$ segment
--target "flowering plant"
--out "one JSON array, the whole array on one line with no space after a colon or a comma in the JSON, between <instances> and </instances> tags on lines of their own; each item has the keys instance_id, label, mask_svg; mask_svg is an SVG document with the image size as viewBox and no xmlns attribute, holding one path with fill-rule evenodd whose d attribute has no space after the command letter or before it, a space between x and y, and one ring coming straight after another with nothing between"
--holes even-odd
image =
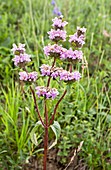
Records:
<instances>
[{"instance_id":1,"label":"flowering plant","mask_svg":"<svg viewBox=\"0 0 111 170\"><path fill-rule=\"evenodd\" d=\"M52 125L54 122L55 117L57 109L60 103L66 94L67 92L67 87L64 91L60 98L55 105L53 113L50 118L48 113L47 100L51 99L53 100L59 95L59 91L55 88L51 88L50 85L51 79L54 80L63 81L68 85L69 85L74 82L79 80L81 77L81 73L80 75L79 71L74 69L76 64L82 60L83 56L83 54L81 50L82 47L85 42L85 35L86 29L84 28L77 27L77 32L73 35L70 36L69 41L73 47L74 44L75 51L73 48L67 49L63 47L60 43L62 41L66 41L67 36L65 31L64 28L68 23L69 22L63 21L63 16L59 16L61 17L56 17L52 20L53 22L51 31L48 32L49 36L49 37L54 43L55 44L50 44L44 47L44 52L47 57L51 57L53 60L53 62L51 66L46 64L42 64L40 68L41 75L44 77L44 76L48 76L48 80L46 86L36 86L34 90L30 84L30 89L33 96L36 111L40 120L41 125L43 126L45 130L44 141L44 154L43 165L43 169L46 170L47 155L48 149L48 129L53 126ZM25 45L20 43L17 47L17 45L13 44L13 46L12 51L15 56L13 59L15 66L17 66L21 68L23 70L19 72L19 78L22 83L29 82L31 83L36 81L39 77L37 72L34 71L29 73L28 72L26 68L27 63L31 61L30 55L26 54ZM36 95L44 100L44 118L42 118L37 102ZM63 69L62 67L58 67L56 66L56 62L57 58L63 62L67 61L67 70Z\"/></svg>"}]
</instances>

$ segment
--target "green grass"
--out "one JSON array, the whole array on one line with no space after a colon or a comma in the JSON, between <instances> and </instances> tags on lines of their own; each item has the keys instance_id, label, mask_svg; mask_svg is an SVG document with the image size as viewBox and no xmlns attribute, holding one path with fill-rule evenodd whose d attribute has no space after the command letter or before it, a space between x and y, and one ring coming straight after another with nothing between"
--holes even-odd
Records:
<instances>
[{"instance_id":1,"label":"green grass","mask_svg":"<svg viewBox=\"0 0 111 170\"><path fill-rule=\"evenodd\" d=\"M111 37L106 37L102 34L105 29L111 35L111 4L110 0L80 0L61 0L57 2L65 18L69 23L67 30L68 34L73 34L75 31L77 26L85 26L87 29L85 46L83 47L84 55L88 63L88 67L83 71L83 77L79 83L73 84L69 92L59 107L56 117L62 128L61 136L56 147L59 148L59 155L61 159L61 163L67 165L69 160L67 159L70 151L78 147L80 142L84 141L82 148L79 154L79 159L82 160L89 170L111 170L110 160L111 161L111 116L111 66L110 62L111 46ZM46 58L43 53L43 46L48 44L50 41L48 38L47 33L50 29L52 24L51 20L54 16L52 13L53 8L48 0L32 0L34 1L26 0L3 0L5 1L0 0L0 89L0 102L1 100L0 110L0 162L2 169L6 168L11 170L15 168L20 170L22 162L23 164L30 155L36 155L36 152L40 149L39 146L35 146L31 140L30 134L33 129L35 124L38 120L34 107L33 101L28 89L26 93L26 99L23 98L20 90L17 76L18 72L14 67L12 61L12 56L10 52L13 43L19 43L17 42L25 43L27 48L27 52L31 54L33 59L32 68L38 71L39 67L42 63L50 63L51 61ZM37 132L36 136L38 136L38 142L42 144L42 136L43 132L40 128ZM42 114L42 104L39 100L39 105ZM45 83L45 79L40 81L41 85ZM56 84L52 82L52 85L59 87L57 83ZM52 111L50 104L49 106L50 112ZM68 47L68 44L63 44L67 47ZM51 133L50 131L50 136L54 136ZM56 104L54 100L52 104Z\"/></svg>"}]
</instances>

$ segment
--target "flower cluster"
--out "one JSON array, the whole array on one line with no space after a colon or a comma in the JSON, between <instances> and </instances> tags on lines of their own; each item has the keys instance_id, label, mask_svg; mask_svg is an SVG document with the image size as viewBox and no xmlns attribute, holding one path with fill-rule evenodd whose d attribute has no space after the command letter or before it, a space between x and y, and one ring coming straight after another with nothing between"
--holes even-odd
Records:
<instances>
[{"instance_id":1,"label":"flower cluster","mask_svg":"<svg viewBox=\"0 0 111 170\"><path fill-rule=\"evenodd\" d=\"M59 42L57 41L61 40L65 41L66 39L66 31L58 29L57 30L51 29L52 30L48 32L49 36L50 39L56 42Z\"/></svg>"},{"instance_id":2,"label":"flower cluster","mask_svg":"<svg viewBox=\"0 0 111 170\"><path fill-rule=\"evenodd\" d=\"M53 28L48 33L51 40L56 42L56 43L57 44L50 45L50 44L44 47L44 52L46 56L50 56L55 58L54 61L55 62L56 62L56 58L58 58L62 60L62 61L65 60L69 62L70 68L68 65L67 70L65 70L61 67L56 67L54 62L52 66L50 66L46 64L41 65L40 69L42 76L49 76L48 84L47 87L40 86L36 87L36 93L39 97L42 96L46 98L47 99L51 98L53 99L59 94L57 90L57 89L49 87L50 82L50 78L56 79L57 77L61 81L67 82L71 82L78 81L81 77L80 73L77 71L73 70L73 64L77 63L74 61L78 61L82 60L83 56L83 54L81 50L74 50L71 48L67 49L62 46L63 45L58 45L57 43L60 40L65 41L66 39L66 32L64 29L64 27L69 23L63 20L63 16L59 16L58 19L56 16L53 20L52 18L53 24L52 23ZM19 42L18 46L15 44L13 44L13 47L11 51L12 51L15 56L13 59L15 65L20 67L24 70L23 71L19 73L19 78L21 81L30 82L35 82L37 79L37 72L33 72L27 73L25 65L26 63L31 61L30 56L31 55L26 54L25 49L25 44L20 44ZM77 32L73 35L70 36L69 41L71 44L75 43L76 47L82 47L84 43L85 37L86 28L82 27L84 28L77 27Z\"/></svg>"},{"instance_id":3,"label":"flower cluster","mask_svg":"<svg viewBox=\"0 0 111 170\"><path fill-rule=\"evenodd\" d=\"M37 78L37 72L32 72L28 73L25 71L21 72L19 74L20 77L18 78L22 81L27 81L31 82L34 81L35 82Z\"/></svg>"},{"instance_id":4,"label":"flower cluster","mask_svg":"<svg viewBox=\"0 0 111 170\"><path fill-rule=\"evenodd\" d=\"M19 55L15 55L14 59L13 57L14 65L17 66L21 66L19 65L24 64L31 61L30 56L30 55L23 53L25 54L20 53Z\"/></svg>"},{"instance_id":5,"label":"flower cluster","mask_svg":"<svg viewBox=\"0 0 111 170\"><path fill-rule=\"evenodd\" d=\"M56 88L51 88L42 86L38 86L34 89L36 89L36 93L38 96L39 97L45 97L47 99L51 98L54 99L59 93Z\"/></svg>"},{"instance_id":6,"label":"flower cluster","mask_svg":"<svg viewBox=\"0 0 111 170\"><path fill-rule=\"evenodd\" d=\"M70 72L65 70L61 72L60 76L60 80L64 80L65 82L70 81L78 81L81 77L80 73L78 71L72 72Z\"/></svg>"},{"instance_id":7,"label":"flower cluster","mask_svg":"<svg viewBox=\"0 0 111 170\"><path fill-rule=\"evenodd\" d=\"M62 29L69 23L67 22L62 20L63 16L58 17L60 18L54 17L56 18L52 19L53 23L52 26L56 29Z\"/></svg>"},{"instance_id":8,"label":"flower cluster","mask_svg":"<svg viewBox=\"0 0 111 170\"><path fill-rule=\"evenodd\" d=\"M77 27L77 32L78 36L83 35L86 33L86 28L85 27L81 28L82 27Z\"/></svg>"},{"instance_id":9,"label":"flower cluster","mask_svg":"<svg viewBox=\"0 0 111 170\"><path fill-rule=\"evenodd\" d=\"M61 46L60 46L56 44L53 45L49 45L44 47L44 52L46 56L59 57L60 57L61 54L67 50Z\"/></svg>"},{"instance_id":10,"label":"flower cluster","mask_svg":"<svg viewBox=\"0 0 111 170\"><path fill-rule=\"evenodd\" d=\"M83 55L82 51L75 50L73 51L70 47L70 49L65 51L60 55L60 59L62 59L66 60L66 59L70 61L77 60L82 60L83 56Z\"/></svg>"},{"instance_id":11,"label":"flower cluster","mask_svg":"<svg viewBox=\"0 0 111 170\"><path fill-rule=\"evenodd\" d=\"M78 71L72 72L70 72L65 70L64 71L62 67L58 68L60 67L52 67L48 65L44 64L40 67L40 69L43 77L44 76L49 76L55 79L55 78L59 77L61 81L62 80L66 82L67 81L72 81L79 80L81 77L80 73Z\"/></svg>"},{"instance_id":12,"label":"flower cluster","mask_svg":"<svg viewBox=\"0 0 111 170\"><path fill-rule=\"evenodd\" d=\"M63 59L66 60L72 61L73 60L82 60L83 56L83 55L82 51L74 50L74 51L70 48L68 51L65 47L64 49L63 47L56 44L52 45L49 45L44 47L44 52L46 56L50 56L58 58L58 57L63 60Z\"/></svg>"},{"instance_id":13,"label":"flower cluster","mask_svg":"<svg viewBox=\"0 0 111 170\"><path fill-rule=\"evenodd\" d=\"M13 48L10 50L14 53L12 54L18 54L26 52L25 51L25 44L23 44L19 43L18 46L15 44L13 44Z\"/></svg>"},{"instance_id":14,"label":"flower cluster","mask_svg":"<svg viewBox=\"0 0 111 170\"><path fill-rule=\"evenodd\" d=\"M30 56L31 58L31 56L25 53L25 44L23 44L19 43L18 47L16 44L13 44L13 48L11 50L15 56L12 60L14 61L15 66L21 66L22 64L22 66L26 64L26 63L31 61Z\"/></svg>"},{"instance_id":15,"label":"flower cluster","mask_svg":"<svg viewBox=\"0 0 111 170\"><path fill-rule=\"evenodd\" d=\"M49 36L49 38L53 41L58 42L59 40L66 41L66 30L65 32L64 27L69 23L65 21L63 21L63 17L62 14L59 18L55 17L52 21L53 21L52 27L53 25L54 29L50 29L52 30L48 32Z\"/></svg>"},{"instance_id":16,"label":"flower cluster","mask_svg":"<svg viewBox=\"0 0 111 170\"><path fill-rule=\"evenodd\" d=\"M84 28L77 27L77 32L73 35L70 36L69 42L73 44L73 42L75 46L81 48L85 43L85 36L86 28L82 27Z\"/></svg>"},{"instance_id":17,"label":"flower cluster","mask_svg":"<svg viewBox=\"0 0 111 170\"><path fill-rule=\"evenodd\" d=\"M15 44L13 44L13 48L11 50L15 56L12 60L14 61L15 66L18 66L26 70L25 65L26 63L31 61L30 57L31 56L25 53L26 49L25 48L25 44L23 44L19 43L18 46ZM37 72L33 71L35 72L31 72L29 73L26 71L21 71L23 72L19 72L19 78L21 81L30 82L35 82L37 78Z\"/></svg>"},{"instance_id":18,"label":"flower cluster","mask_svg":"<svg viewBox=\"0 0 111 170\"><path fill-rule=\"evenodd\" d=\"M49 76L55 79L55 78L59 77L61 73L63 70L63 68L61 67L52 67L48 65L44 64L40 67L40 69L43 77L44 76Z\"/></svg>"}]
</instances>

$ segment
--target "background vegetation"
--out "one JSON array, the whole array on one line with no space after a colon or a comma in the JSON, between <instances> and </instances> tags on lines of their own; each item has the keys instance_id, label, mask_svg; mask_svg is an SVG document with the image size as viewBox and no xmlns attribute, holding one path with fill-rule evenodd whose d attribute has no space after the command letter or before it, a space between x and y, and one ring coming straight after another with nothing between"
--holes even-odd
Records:
<instances>
[{"instance_id":1,"label":"background vegetation","mask_svg":"<svg viewBox=\"0 0 111 170\"><path fill-rule=\"evenodd\" d=\"M67 28L67 32L72 35L76 30L76 26L84 26L87 28L86 43L83 49L84 53L84 57L88 63L88 67L83 72L83 77L79 83L74 84L70 90L70 94L65 97L58 110L58 113L56 117L62 128L61 135L57 145L58 155L60 158L61 165L66 166L69 161L68 157L75 148L77 148L80 142L84 141L82 148L78 155L78 166L81 160L83 166L84 166L89 170L111 170L111 55L111 0L58 0L57 4L64 16L65 20L69 22ZM51 21L54 16L51 1L47 0L0 0L0 90L0 145L0 168L3 169L5 168L11 170L16 169L21 169L23 163L27 161L30 156L34 155L38 155L38 157L42 157L41 151L39 153L40 145L36 146L32 141L30 135L38 120L30 94L27 89L26 99L23 99L19 86L17 75L17 71L14 67L12 60L12 55L10 51L13 43L25 43L27 48L27 53L31 54L33 59L32 68L38 71L41 64L51 62L44 55L43 50L43 46L48 44L50 41L47 34L51 27L52 21ZM42 148L42 137L43 133L42 129L38 129L36 135ZM40 108L42 108L42 104L39 100ZM41 85L45 82L41 80ZM52 134L50 131L50 137Z\"/></svg>"}]
</instances>

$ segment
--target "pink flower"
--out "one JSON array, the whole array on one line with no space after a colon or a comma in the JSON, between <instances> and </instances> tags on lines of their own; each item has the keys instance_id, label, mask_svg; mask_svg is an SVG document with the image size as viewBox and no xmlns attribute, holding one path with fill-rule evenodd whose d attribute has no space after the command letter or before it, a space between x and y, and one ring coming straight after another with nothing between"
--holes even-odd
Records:
<instances>
[{"instance_id":1,"label":"pink flower","mask_svg":"<svg viewBox=\"0 0 111 170\"><path fill-rule=\"evenodd\" d=\"M80 51L76 50L74 51L70 48L68 51L65 47L64 49L63 47L56 44L52 45L49 45L44 47L44 53L48 56L56 57L60 57L60 59L64 59L64 60L68 59L75 60L81 60L83 58L83 54L82 51L78 50Z\"/></svg>"},{"instance_id":2,"label":"pink flower","mask_svg":"<svg viewBox=\"0 0 111 170\"><path fill-rule=\"evenodd\" d=\"M82 60L83 56L83 55L82 51L75 50L74 52L73 50L73 55L72 59L75 59Z\"/></svg>"},{"instance_id":3,"label":"pink flower","mask_svg":"<svg viewBox=\"0 0 111 170\"><path fill-rule=\"evenodd\" d=\"M22 81L27 81L28 80L28 76L27 72L23 71L24 72L20 72L19 75L20 77L18 78Z\"/></svg>"},{"instance_id":4,"label":"pink flower","mask_svg":"<svg viewBox=\"0 0 111 170\"><path fill-rule=\"evenodd\" d=\"M35 82L37 78L37 72L33 71L35 72L32 72L28 73L28 81L34 81Z\"/></svg>"},{"instance_id":5,"label":"pink flower","mask_svg":"<svg viewBox=\"0 0 111 170\"><path fill-rule=\"evenodd\" d=\"M70 36L69 42L71 43L75 43L76 46L80 48L85 44L84 37L84 35L77 36L79 35L76 33L75 34Z\"/></svg>"},{"instance_id":6,"label":"pink flower","mask_svg":"<svg viewBox=\"0 0 111 170\"><path fill-rule=\"evenodd\" d=\"M76 70L73 74L74 79L77 81L81 78L81 76L79 72L77 71Z\"/></svg>"},{"instance_id":7,"label":"pink flower","mask_svg":"<svg viewBox=\"0 0 111 170\"><path fill-rule=\"evenodd\" d=\"M49 76L51 72L51 66L44 64L40 67L40 69L43 77L44 76L46 75Z\"/></svg>"},{"instance_id":8,"label":"pink flower","mask_svg":"<svg viewBox=\"0 0 111 170\"><path fill-rule=\"evenodd\" d=\"M81 77L80 73L77 71L69 73L71 72L64 70L60 73L60 80L63 80L67 82L68 81L76 81L80 79Z\"/></svg>"},{"instance_id":9,"label":"pink flower","mask_svg":"<svg viewBox=\"0 0 111 170\"><path fill-rule=\"evenodd\" d=\"M61 40L65 41L66 39L66 31L58 29L57 30L51 29L52 30L48 32L49 36L50 39L54 41L58 41Z\"/></svg>"},{"instance_id":10,"label":"pink flower","mask_svg":"<svg viewBox=\"0 0 111 170\"><path fill-rule=\"evenodd\" d=\"M60 57L60 56L63 52L67 50L68 49L63 48L63 47L56 44L52 45L49 45L44 47L44 52L46 56L59 57Z\"/></svg>"},{"instance_id":11,"label":"pink flower","mask_svg":"<svg viewBox=\"0 0 111 170\"><path fill-rule=\"evenodd\" d=\"M83 55L82 51L75 50L74 52L70 47L70 49L63 52L62 53L60 56L60 59L64 59L64 60L68 59L73 60L81 60L83 57Z\"/></svg>"},{"instance_id":12,"label":"pink flower","mask_svg":"<svg viewBox=\"0 0 111 170\"><path fill-rule=\"evenodd\" d=\"M32 72L28 73L25 71L21 72L19 74L20 77L18 78L23 81L30 81L28 82L34 81L35 82L37 78L37 72Z\"/></svg>"},{"instance_id":13,"label":"pink flower","mask_svg":"<svg viewBox=\"0 0 111 170\"><path fill-rule=\"evenodd\" d=\"M40 69L43 77L44 76L49 76L55 79L55 78L59 77L61 72L63 69L64 68L59 67L61 68L57 67L52 67L48 65L44 64L40 67Z\"/></svg>"},{"instance_id":14,"label":"pink flower","mask_svg":"<svg viewBox=\"0 0 111 170\"><path fill-rule=\"evenodd\" d=\"M54 17L56 18L52 19L53 22L52 26L56 28L54 29L62 29L69 23L65 21L62 21L62 16L58 17L60 18Z\"/></svg>"},{"instance_id":15,"label":"pink flower","mask_svg":"<svg viewBox=\"0 0 111 170\"><path fill-rule=\"evenodd\" d=\"M31 61L30 57L31 56L25 53L24 54L20 53L20 55L15 55L15 57L11 60L13 60L15 65L17 66L21 63L26 63Z\"/></svg>"},{"instance_id":16,"label":"pink flower","mask_svg":"<svg viewBox=\"0 0 111 170\"><path fill-rule=\"evenodd\" d=\"M86 28L84 26L83 28L77 27L77 33L79 36L83 34L83 36L86 32Z\"/></svg>"},{"instance_id":17,"label":"pink flower","mask_svg":"<svg viewBox=\"0 0 111 170\"><path fill-rule=\"evenodd\" d=\"M43 64L40 68L41 70L42 75L45 76L49 76L55 79L55 78L59 77L60 79L61 80L68 81L72 80L71 81L79 80L81 76L79 72L77 71L69 73L71 72L65 70L64 71L62 67L58 68L60 67L52 67L48 65Z\"/></svg>"},{"instance_id":18,"label":"pink flower","mask_svg":"<svg viewBox=\"0 0 111 170\"><path fill-rule=\"evenodd\" d=\"M19 43L18 46L15 44L13 44L13 48L10 50L14 53L12 54L15 54L18 53L16 54L23 53L25 52L25 44L23 44Z\"/></svg>"},{"instance_id":19,"label":"pink flower","mask_svg":"<svg viewBox=\"0 0 111 170\"><path fill-rule=\"evenodd\" d=\"M38 96L39 97L45 97L47 99L51 98L54 99L59 93L56 88L52 88L41 86L37 86L36 89L36 93Z\"/></svg>"}]
</instances>

